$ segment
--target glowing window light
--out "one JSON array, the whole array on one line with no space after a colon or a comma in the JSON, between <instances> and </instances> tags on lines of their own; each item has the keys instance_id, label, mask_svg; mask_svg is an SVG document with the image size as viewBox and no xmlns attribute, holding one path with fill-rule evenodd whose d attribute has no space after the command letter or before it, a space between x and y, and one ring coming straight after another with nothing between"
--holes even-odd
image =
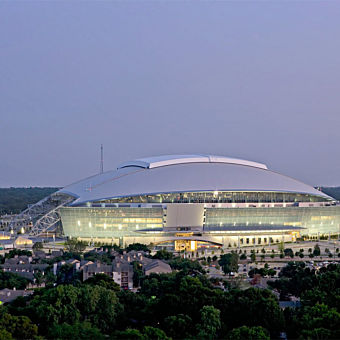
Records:
<instances>
[{"instance_id":1,"label":"glowing window light","mask_svg":"<svg viewBox=\"0 0 340 340\"><path fill-rule=\"evenodd\" d=\"M119 231L120 230L122 229L122 225L120 223L118 226Z\"/></svg>"},{"instance_id":2,"label":"glowing window light","mask_svg":"<svg viewBox=\"0 0 340 340\"><path fill-rule=\"evenodd\" d=\"M137 229L139 229L139 225L137 223L136 228Z\"/></svg>"},{"instance_id":3,"label":"glowing window light","mask_svg":"<svg viewBox=\"0 0 340 340\"><path fill-rule=\"evenodd\" d=\"M237 206L236 205L235 203L232 203L232 206L233 208Z\"/></svg>"},{"instance_id":4,"label":"glowing window light","mask_svg":"<svg viewBox=\"0 0 340 340\"><path fill-rule=\"evenodd\" d=\"M196 248L196 242L194 241L190 241L190 245L191 251L194 251Z\"/></svg>"},{"instance_id":5,"label":"glowing window light","mask_svg":"<svg viewBox=\"0 0 340 340\"><path fill-rule=\"evenodd\" d=\"M80 220L79 219L77 223L79 227L81 224Z\"/></svg>"},{"instance_id":6,"label":"glowing window light","mask_svg":"<svg viewBox=\"0 0 340 340\"><path fill-rule=\"evenodd\" d=\"M89 223L89 228L93 227L92 226L92 223L90 221Z\"/></svg>"},{"instance_id":7,"label":"glowing window light","mask_svg":"<svg viewBox=\"0 0 340 340\"><path fill-rule=\"evenodd\" d=\"M104 223L104 229L106 229L107 225L106 227L106 223Z\"/></svg>"},{"instance_id":8,"label":"glowing window light","mask_svg":"<svg viewBox=\"0 0 340 340\"><path fill-rule=\"evenodd\" d=\"M214 191L213 195L216 196L218 195L218 191Z\"/></svg>"}]
</instances>

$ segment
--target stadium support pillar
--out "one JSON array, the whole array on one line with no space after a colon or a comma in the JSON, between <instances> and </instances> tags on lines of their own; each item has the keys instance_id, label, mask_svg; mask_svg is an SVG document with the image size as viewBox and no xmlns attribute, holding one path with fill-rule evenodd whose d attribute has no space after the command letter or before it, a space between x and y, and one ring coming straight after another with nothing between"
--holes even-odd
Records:
<instances>
[{"instance_id":1,"label":"stadium support pillar","mask_svg":"<svg viewBox=\"0 0 340 340\"><path fill-rule=\"evenodd\" d=\"M238 235L238 248L240 248L240 235Z\"/></svg>"}]
</instances>

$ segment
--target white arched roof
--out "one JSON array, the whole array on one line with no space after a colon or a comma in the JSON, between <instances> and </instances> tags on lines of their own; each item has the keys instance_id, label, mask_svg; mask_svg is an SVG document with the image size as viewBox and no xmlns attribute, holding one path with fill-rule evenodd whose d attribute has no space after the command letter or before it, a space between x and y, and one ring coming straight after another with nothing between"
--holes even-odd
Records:
<instances>
[{"instance_id":1,"label":"white arched roof","mask_svg":"<svg viewBox=\"0 0 340 340\"><path fill-rule=\"evenodd\" d=\"M234 164L250 166L264 169L268 169L266 165L261 163L245 160L221 156L207 155L166 155L162 156L158 156L147 158L139 159L132 161L125 162L119 165L118 169L132 166L146 168L150 168L148 169L164 166L174 165L178 164L199 163L217 163Z\"/></svg>"},{"instance_id":2,"label":"white arched roof","mask_svg":"<svg viewBox=\"0 0 340 340\"><path fill-rule=\"evenodd\" d=\"M308 185L291 178L269 170L266 166L260 163L238 160L216 156L202 156L193 155L189 156L163 156L124 163L116 170L110 171L87 178L65 187L59 191L78 197L72 204L78 204L86 202L117 197L176 192L215 191L270 191L300 193L320 196L331 200L330 197Z\"/></svg>"}]
</instances>

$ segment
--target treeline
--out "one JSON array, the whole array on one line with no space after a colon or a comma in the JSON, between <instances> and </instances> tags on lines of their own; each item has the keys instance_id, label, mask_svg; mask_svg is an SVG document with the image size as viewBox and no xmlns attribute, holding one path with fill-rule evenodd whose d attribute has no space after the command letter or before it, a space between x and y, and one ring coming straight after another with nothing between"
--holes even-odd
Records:
<instances>
[{"instance_id":1,"label":"treeline","mask_svg":"<svg viewBox=\"0 0 340 340\"><path fill-rule=\"evenodd\" d=\"M336 200L340 200L340 187L321 187L321 191L330 196L336 199Z\"/></svg>"},{"instance_id":2,"label":"treeline","mask_svg":"<svg viewBox=\"0 0 340 340\"><path fill-rule=\"evenodd\" d=\"M47 196L58 190L60 188L50 187L40 187L18 188L0 188L0 215L9 214L16 214L27 208L28 204L33 204L37 202Z\"/></svg>"},{"instance_id":3,"label":"treeline","mask_svg":"<svg viewBox=\"0 0 340 340\"><path fill-rule=\"evenodd\" d=\"M76 275L69 283L36 290L33 296L18 299L8 306L0 307L0 312L5 320L11 319L11 327L0 320L0 337L27 338L41 337L51 339L139 339L143 340L160 339L241 339L245 338L262 339L276 338L285 327L285 320L276 298L270 291L251 288L244 291L233 289L225 291L217 287L202 273L202 269L197 262L177 258L171 260L171 264L181 270L168 274L144 276L140 278L140 289L138 293L120 289L113 281L103 274L99 274L82 283ZM23 328L19 320L26 321Z\"/></svg>"},{"instance_id":4,"label":"treeline","mask_svg":"<svg viewBox=\"0 0 340 340\"><path fill-rule=\"evenodd\" d=\"M286 327L286 332L289 339L340 339L340 265L336 264L331 264L318 270L309 268L302 262L291 262L280 271L280 279L275 281L269 282L270 286L278 290L282 299L286 300L293 296L301 299L301 308L292 309L287 307L284 311L284 315Z\"/></svg>"},{"instance_id":5,"label":"treeline","mask_svg":"<svg viewBox=\"0 0 340 340\"><path fill-rule=\"evenodd\" d=\"M268 289L251 288L244 290L236 288L226 281L217 279L208 279L199 263L191 260L171 257L169 261L172 268L178 270L170 274L144 276L142 272L138 278L140 288L137 294L127 290L121 290L106 274L99 274L84 282L76 273L70 276L58 279L56 283L47 284L46 288L37 289L32 296L20 298L5 306L0 306L0 339L24 338L73 339L138 339L142 340L161 339L277 339L285 332L288 339L340 339L340 266L331 264L318 270L310 269L300 262L292 262L282 269L279 280L269 282L270 287L278 291L283 301L295 297L301 298L301 308L281 310L276 296ZM222 257L221 266L232 267L234 259ZM7 275L0 277L7 285L11 278ZM165 257L160 253L158 257Z\"/></svg>"}]
</instances>

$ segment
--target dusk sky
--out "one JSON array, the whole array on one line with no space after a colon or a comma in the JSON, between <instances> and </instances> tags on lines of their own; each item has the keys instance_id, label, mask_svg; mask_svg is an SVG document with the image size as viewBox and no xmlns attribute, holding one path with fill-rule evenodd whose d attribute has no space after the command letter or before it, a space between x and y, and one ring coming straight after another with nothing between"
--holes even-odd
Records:
<instances>
[{"instance_id":1,"label":"dusk sky","mask_svg":"<svg viewBox=\"0 0 340 340\"><path fill-rule=\"evenodd\" d=\"M99 171L100 143L104 144L104 170L113 169L122 161L154 155L193 153L215 154L263 162L271 169L314 185L340 185L340 1L159 1L0 1L0 187L17 186L63 186Z\"/></svg>"}]
</instances>

